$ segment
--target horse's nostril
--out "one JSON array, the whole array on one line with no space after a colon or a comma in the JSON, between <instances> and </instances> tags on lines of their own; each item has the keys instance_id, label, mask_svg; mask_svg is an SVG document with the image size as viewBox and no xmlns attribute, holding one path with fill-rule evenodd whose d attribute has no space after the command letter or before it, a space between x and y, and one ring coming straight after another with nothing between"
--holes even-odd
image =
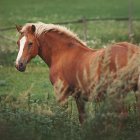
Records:
<instances>
[{"instance_id":1,"label":"horse's nostril","mask_svg":"<svg viewBox=\"0 0 140 140\"><path fill-rule=\"evenodd\" d=\"M24 65L25 64L21 63L19 65L19 70L23 70L24 69Z\"/></svg>"},{"instance_id":2,"label":"horse's nostril","mask_svg":"<svg viewBox=\"0 0 140 140\"><path fill-rule=\"evenodd\" d=\"M24 64L25 63L19 63L18 67L17 68L18 70L22 72L25 71L25 67L26 68Z\"/></svg>"},{"instance_id":3,"label":"horse's nostril","mask_svg":"<svg viewBox=\"0 0 140 140\"><path fill-rule=\"evenodd\" d=\"M23 63L20 63L19 66L21 69L23 67Z\"/></svg>"}]
</instances>

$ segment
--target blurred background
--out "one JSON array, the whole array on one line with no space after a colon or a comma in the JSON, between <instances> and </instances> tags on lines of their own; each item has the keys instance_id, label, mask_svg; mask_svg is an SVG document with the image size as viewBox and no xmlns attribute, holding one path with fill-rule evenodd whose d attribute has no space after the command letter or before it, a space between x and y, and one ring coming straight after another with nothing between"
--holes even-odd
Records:
<instances>
[{"instance_id":1,"label":"blurred background","mask_svg":"<svg viewBox=\"0 0 140 140\"><path fill-rule=\"evenodd\" d=\"M60 129L63 134L60 138L67 139L66 135L70 135L69 139L74 138L81 140L86 138L85 134L81 139L80 135L82 134L79 127L75 105L71 98L69 105L64 109L54 107L59 105L55 101L52 85L50 83L48 76L49 71L47 66L38 56L29 64L25 73L20 73L15 69L14 64L18 51L16 42L18 38L18 34L15 27L16 24L23 25L28 22L39 22L60 24L69 28L74 32L92 48L99 48L106 47L110 44L122 41L127 41L139 45L140 41L140 0L0 0L0 107L1 105L0 114L1 112L0 119L1 124L0 130L0 134L4 140L8 139L10 137L16 140L9 126L9 121L14 127L13 131L21 130L17 137L20 138L26 133L31 137L22 137L24 139L45 139L49 135L53 139L54 132L56 132L58 136ZM40 116L33 116L32 112L38 115L45 113L45 117L41 118ZM40 122L43 118L45 123L40 125ZM61 126L68 128L63 130ZM68 116L68 120L66 120L66 116ZM36 126L40 126L39 130ZM46 118L46 115L51 117ZM62 122L64 119L66 123ZM44 113L45 110L49 111ZM28 117L32 116L32 119ZM77 133L73 132L77 130ZM6 138L5 135L9 135ZM53 126L56 125L56 128Z\"/></svg>"},{"instance_id":2,"label":"blurred background","mask_svg":"<svg viewBox=\"0 0 140 140\"><path fill-rule=\"evenodd\" d=\"M15 24L19 24L22 25L28 22L37 22L39 21L47 23L54 23L61 24L69 28L73 31L78 34L80 38L87 42L88 46L94 48L99 48L106 44L113 42L124 41L130 41L134 43L139 43L139 37L140 35L139 30L140 10L139 8L140 4L139 0L123 0L125 1L117 0L81 0L83 1L78 0L74 1L75 0L66 0L68 1L60 0L41 0L40 2L37 0L23 0L25 1L15 0L10 1L8 0L1 0L0 3L0 51L9 51L13 52L17 48L15 43L17 39L17 33L15 29Z\"/></svg>"}]
</instances>

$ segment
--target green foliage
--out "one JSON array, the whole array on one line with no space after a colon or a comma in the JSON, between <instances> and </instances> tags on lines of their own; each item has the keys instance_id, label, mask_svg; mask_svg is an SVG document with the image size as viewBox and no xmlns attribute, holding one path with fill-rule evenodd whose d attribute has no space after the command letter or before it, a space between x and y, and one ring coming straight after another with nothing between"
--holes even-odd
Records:
<instances>
[{"instance_id":1,"label":"green foliage","mask_svg":"<svg viewBox=\"0 0 140 140\"><path fill-rule=\"evenodd\" d=\"M43 0L40 2L37 0L24 0L21 5L19 0L14 0L11 2L8 0L0 0L0 24L1 28L8 27L14 27L16 23L22 25L28 22L36 22L41 21L47 23L55 23L72 20L76 20L80 19L84 17L89 18L98 18L102 17L106 18L111 17L109 18L116 17L128 17L128 1L126 0L122 1L122 0L85 0L81 2L80 0L75 1L67 0L69 1L61 0ZM100 48L104 45L109 44L113 42L124 41L129 41L128 34L128 22L124 21L119 22L113 21L95 21L93 22L89 22L87 26L87 42L90 47L96 48ZM16 40L18 38L16 30L17 29L3 32L0 32L0 51L4 51L8 50L13 52L13 51L17 50ZM82 40L84 37L83 24L70 24L65 26L72 28L71 29L79 35ZM133 42L139 43L139 32L140 26L139 21L135 22L134 20L133 25ZM140 13L139 4L140 4L139 0L135 0L133 3L133 14L132 12L133 19L138 18Z\"/></svg>"},{"instance_id":2,"label":"green foliage","mask_svg":"<svg viewBox=\"0 0 140 140\"><path fill-rule=\"evenodd\" d=\"M94 102L88 103L87 108L88 118L86 122L81 126L78 121L77 114L73 100L70 99L68 104L62 107L58 105L54 99L48 99L48 96L43 100L39 102L32 98L31 94L27 93L26 94L17 96L16 98L12 96L0 96L0 124L1 122L0 130L0 134L1 140L28 140L32 139L37 140L45 140L46 138L49 140L57 139L63 140L67 139L68 140L74 139L75 140L83 140L87 139L92 140L92 139L107 140L122 140L126 139L131 140L133 139L138 140L140 135L139 128L140 128L139 115L137 111L135 111L135 104L131 105L131 109L129 111L129 116L126 118L121 120L121 123L120 122L120 117L114 110L114 109L110 103L110 99L105 100L104 102L98 103ZM120 124L124 124L121 128Z\"/></svg>"},{"instance_id":3,"label":"green foliage","mask_svg":"<svg viewBox=\"0 0 140 140\"><path fill-rule=\"evenodd\" d=\"M19 0L14 0L11 2L8 0L1 0L0 3L0 24L4 26L13 24L18 23L25 23L30 21L35 22L39 20L40 21L47 22L51 22L55 21L55 22L73 19L84 17L92 18L95 17L127 17L128 15L128 2L127 0L121 1L123 0L93 0L82 0L84 1L76 0L77 1L71 0L66 0L68 1L62 0L43 0L40 2L37 0L25 0L20 2ZM139 4L140 4L139 0L135 0L133 3L133 14L134 18L140 17L139 16Z\"/></svg>"}]
</instances>

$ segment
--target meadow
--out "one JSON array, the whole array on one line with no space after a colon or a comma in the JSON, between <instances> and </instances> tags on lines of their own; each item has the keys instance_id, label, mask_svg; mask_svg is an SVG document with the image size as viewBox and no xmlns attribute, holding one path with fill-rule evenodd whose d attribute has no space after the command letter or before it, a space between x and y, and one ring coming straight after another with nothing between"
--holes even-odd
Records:
<instances>
[{"instance_id":1,"label":"meadow","mask_svg":"<svg viewBox=\"0 0 140 140\"><path fill-rule=\"evenodd\" d=\"M94 102L87 103L87 110L88 118L86 123L82 126L79 124L77 111L75 103L71 97L65 106L59 105L56 101L52 86L49 80L49 71L47 65L38 57L36 58L29 64L25 73L21 73L16 70L14 66L14 62L18 51L16 41L18 37L16 29L11 29L13 30L0 31L0 139L3 140L47 140L45 139L52 140L57 139L66 140L64 139L71 140L71 139L78 140L92 139L111 140L138 140L140 136L139 128L140 130L139 114L134 94L131 91L129 95L125 100L126 104L130 104L129 117L123 120L124 127L120 129L118 128L119 118L112 109L111 101L98 103ZM71 0L40 0L42 1L34 0L26 0L22 1L18 0L0 0L0 29L10 27L14 27L16 23L22 25L28 22L37 22L39 21L47 23L55 23L80 19L84 17L89 18L100 18L123 17L128 17L128 0L82 0L84 1L76 0L77 1ZM128 34L128 21L117 21L111 20L109 21L95 21L87 23L87 43L90 48L100 48L105 47L115 42L124 41L129 41ZM132 42L139 45L140 39L140 21L133 20L133 38ZM76 32L81 39L84 39L83 30L83 24L69 24L65 26ZM133 5L133 19L140 18L140 0L134 0Z\"/></svg>"}]
</instances>

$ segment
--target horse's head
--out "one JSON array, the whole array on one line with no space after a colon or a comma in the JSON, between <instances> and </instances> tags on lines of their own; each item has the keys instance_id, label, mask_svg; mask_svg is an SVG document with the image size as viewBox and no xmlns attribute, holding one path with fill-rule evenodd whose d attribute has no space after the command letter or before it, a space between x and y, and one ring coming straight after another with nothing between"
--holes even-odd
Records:
<instances>
[{"instance_id":1,"label":"horse's head","mask_svg":"<svg viewBox=\"0 0 140 140\"><path fill-rule=\"evenodd\" d=\"M16 26L17 29L20 34L20 36L17 42L19 50L16 61L16 65L15 65L17 69L18 70L22 72L25 71L27 63L34 57L38 54L38 43L35 33L36 28L35 25L30 25L32 26L28 26L28 28L23 27L23 28L20 26Z\"/></svg>"}]
</instances>

